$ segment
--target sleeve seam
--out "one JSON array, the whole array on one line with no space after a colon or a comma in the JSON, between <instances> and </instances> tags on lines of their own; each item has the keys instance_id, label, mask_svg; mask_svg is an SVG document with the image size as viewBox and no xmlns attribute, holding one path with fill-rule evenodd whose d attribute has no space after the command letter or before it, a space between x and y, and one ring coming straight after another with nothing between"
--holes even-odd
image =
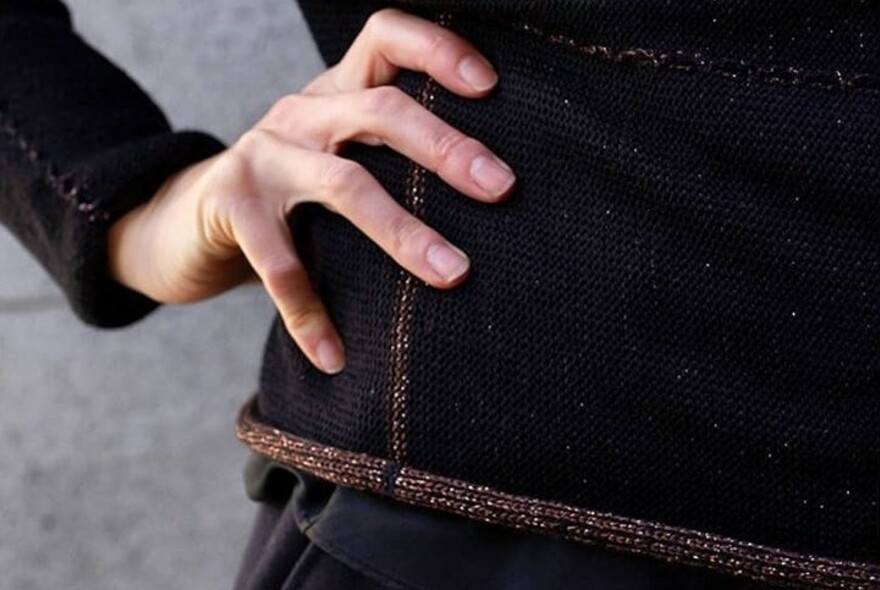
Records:
<instances>
[{"instance_id":1,"label":"sleeve seam","mask_svg":"<svg viewBox=\"0 0 880 590\"><path fill-rule=\"evenodd\" d=\"M94 202L90 202L81 197L82 185L75 180L72 174L59 171L57 167L49 161L33 142L29 141L14 122L8 112L8 104L0 101L0 135L6 136L22 157L32 166L41 172L40 176L44 183L63 201L87 217L90 223L109 220L111 215L108 211L100 210Z\"/></svg>"}]
</instances>

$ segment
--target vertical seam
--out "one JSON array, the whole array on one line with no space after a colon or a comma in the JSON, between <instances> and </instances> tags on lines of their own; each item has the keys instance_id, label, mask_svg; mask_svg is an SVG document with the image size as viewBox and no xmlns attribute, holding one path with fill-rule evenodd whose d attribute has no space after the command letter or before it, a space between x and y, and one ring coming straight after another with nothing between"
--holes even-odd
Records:
<instances>
[{"instance_id":1,"label":"vertical seam","mask_svg":"<svg viewBox=\"0 0 880 590\"><path fill-rule=\"evenodd\" d=\"M406 400L409 381L408 369L410 337L415 293L417 289L416 279L406 271L400 269L396 294L396 307L392 338L389 413L389 455L395 462L404 463L406 458ZM417 164L412 164L408 175L405 206L417 217L422 218L424 208L425 169ZM429 77L422 87L418 97L418 103L430 111L433 85L433 80Z\"/></svg>"},{"instance_id":2,"label":"vertical seam","mask_svg":"<svg viewBox=\"0 0 880 590\"><path fill-rule=\"evenodd\" d=\"M255 399L251 399L241 410L237 424L237 436L253 450L276 462L308 472L342 486L373 493L387 493L389 477L395 481L397 500L413 505L458 515L473 520L562 537L572 541L638 556L649 556L662 561L700 567L754 580L801 589L810 588L857 590L877 590L880 586L880 564L852 561L793 551L708 532L593 510L565 502L518 495L495 488L408 467L400 467L386 459L325 445L296 436L261 422Z\"/></svg>"},{"instance_id":3,"label":"vertical seam","mask_svg":"<svg viewBox=\"0 0 880 590\"><path fill-rule=\"evenodd\" d=\"M398 465L405 464L407 456L407 401L409 385L409 354L411 342L410 335L416 295L418 288L417 279L404 269L400 269L396 292L394 321L392 331L391 358L389 376L388 417L388 449L390 458ZM425 209L425 190L427 170L413 161L410 166L407 178L405 205L416 218L423 218ZM435 100L436 82L432 77L427 76L416 97L419 104L432 113ZM452 15L442 14L436 22L442 26L448 26ZM388 486L388 493L393 493L393 479Z\"/></svg>"}]
</instances>

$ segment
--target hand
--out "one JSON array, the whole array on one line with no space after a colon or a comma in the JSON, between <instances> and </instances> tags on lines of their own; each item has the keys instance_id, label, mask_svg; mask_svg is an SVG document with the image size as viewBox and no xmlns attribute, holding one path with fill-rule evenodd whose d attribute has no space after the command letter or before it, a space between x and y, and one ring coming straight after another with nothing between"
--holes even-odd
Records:
<instances>
[{"instance_id":1,"label":"hand","mask_svg":"<svg viewBox=\"0 0 880 590\"><path fill-rule=\"evenodd\" d=\"M293 339L313 364L329 374L341 371L345 363L342 343L293 246L286 218L298 203L317 202L348 219L408 271L437 288L450 288L462 282L470 265L467 256L400 206L362 166L337 155L348 141L388 146L437 174L458 191L487 203L506 197L515 181L512 171L479 142L452 128L397 88L388 85L402 68L425 72L446 88L464 97L479 98L490 92L498 79L490 64L468 43L443 27L390 8L373 14L341 62L320 75L299 94L282 97L258 123L225 152L185 169L168 180L151 200L116 222L110 230L110 273L117 281L163 303L192 303L224 292L256 276L262 281Z\"/></svg>"}]
</instances>

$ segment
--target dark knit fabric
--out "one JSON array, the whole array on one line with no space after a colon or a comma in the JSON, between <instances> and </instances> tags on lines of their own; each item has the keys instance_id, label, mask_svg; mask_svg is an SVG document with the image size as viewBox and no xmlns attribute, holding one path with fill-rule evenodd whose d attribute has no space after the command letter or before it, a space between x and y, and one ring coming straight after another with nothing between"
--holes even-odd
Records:
<instances>
[{"instance_id":1,"label":"dark knit fabric","mask_svg":"<svg viewBox=\"0 0 880 590\"><path fill-rule=\"evenodd\" d=\"M520 183L511 201L496 207L472 202L388 149L353 146L346 155L364 164L394 195L472 255L474 270L465 286L443 293L414 282L349 223L317 207L299 211L297 241L348 347L348 368L336 378L316 373L277 323L267 347L258 400L261 420L295 436L428 472L524 496L826 557L880 564L880 245L880 8L875 2L599 1L412 0L401 5L439 21L474 41L499 69L502 82L491 98L474 102L452 96L421 75L403 74L398 84L441 117L488 144L516 169ZM223 148L207 135L172 132L159 111L130 80L73 36L59 2L0 1L0 216L57 278L84 320L118 326L146 314L155 304L110 282L106 274L106 229L113 220L148 197L168 174ZM324 57L336 61L379 2L302 0ZM389 471L386 493L396 496L394 470Z\"/></svg>"},{"instance_id":2,"label":"dark knit fabric","mask_svg":"<svg viewBox=\"0 0 880 590\"><path fill-rule=\"evenodd\" d=\"M434 112L493 148L519 172L519 187L510 202L495 208L468 201L428 174L422 192L424 218L472 255L475 269L464 288L445 293L417 285L401 311L401 272L343 219L319 212L311 222L314 276L349 346L348 370L330 378L311 370L279 326L270 341L259 401L265 419L293 435L394 460L390 427L395 387L405 389L405 455L400 464L522 495L720 534L786 549L869 562L880 562L880 298L880 165L880 9L873 3L764 3L740 1L705 2L412 2L448 7L450 28L473 40L501 72L501 85L491 99L475 102L458 98L412 74L399 82L413 96L430 95ZM375 4L303 2L325 57L336 60ZM347 154L364 163L402 202L410 202L414 172L391 151L355 147ZM405 385L392 383L403 361ZM406 332L403 352L396 348L400 329Z\"/></svg>"},{"instance_id":3,"label":"dark knit fabric","mask_svg":"<svg viewBox=\"0 0 880 590\"><path fill-rule=\"evenodd\" d=\"M222 150L222 143L202 133L172 133L163 114L125 74L96 53L71 31L69 16L60 2L0 1L0 222L6 223L62 286L76 312L87 322L108 327L128 324L149 312L156 303L113 282L107 274L106 229L123 214L149 198L171 173Z\"/></svg>"}]
</instances>

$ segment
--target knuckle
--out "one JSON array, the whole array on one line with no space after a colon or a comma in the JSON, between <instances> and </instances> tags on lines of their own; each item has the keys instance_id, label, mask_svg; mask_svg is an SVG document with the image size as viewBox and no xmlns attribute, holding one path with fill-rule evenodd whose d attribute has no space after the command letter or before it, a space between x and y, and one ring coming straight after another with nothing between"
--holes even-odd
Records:
<instances>
[{"instance_id":1,"label":"knuckle","mask_svg":"<svg viewBox=\"0 0 880 590\"><path fill-rule=\"evenodd\" d=\"M307 99L299 94L289 94L283 96L276 101L269 110L267 114L267 121L271 123L278 123L297 119L302 114L303 104Z\"/></svg>"},{"instance_id":2,"label":"knuckle","mask_svg":"<svg viewBox=\"0 0 880 590\"><path fill-rule=\"evenodd\" d=\"M337 200L354 191L363 183L367 172L363 167L353 161L341 159L335 161L326 167L321 178L321 190L325 196L329 199Z\"/></svg>"},{"instance_id":3,"label":"knuckle","mask_svg":"<svg viewBox=\"0 0 880 590\"><path fill-rule=\"evenodd\" d=\"M400 11L392 8L385 8L372 13L365 23L364 29L371 32L383 29L388 22L394 20L400 13Z\"/></svg>"},{"instance_id":4,"label":"knuckle","mask_svg":"<svg viewBox=\"0 0 880 590\"><path fill-rule=\"evenodd\" d=\"M314 304L304 304L297 308L288 311L284 318L285 324L291 332L301 334L313 331L323 323L324 316L323 312L319 306Z\"/></svg>"},{"instance_id":5,"label":"knuckle","mask_svg":"<svg viewBox=\"0 0 880 590\"><path fill-rule=\"evenodd\" d=\"M221 183L227 185L235 183L248 177L248 172L250 168L250 157L238 142L224 152L219 166L217 175Z\"/></svg>"},{"instance_id":6,"label":"knuckle","mask_svg":"<svg viewBox=\"0 0 880 590\"><path fill-rule=\"evenodd\" d=\"M441 27L432 32L431 37L427 44L427 57L435 56L447 51L452 41L452 36L446 32Z\"/></svg>"},{"instance_id":7,"label":"knuckle","mask_svg":"<svg viewBox=\"0 0 880 590\"><path fill-rule=\"evenodd\" d=\"M437 133L431 144L431 148L435 158L442 163L446 162L452 158L457 152L472 140L462 132L454 129L447 129Z\"/></svg>"},{"instance_id":8,"label":"knuckle","mask_svg":"<svg viewBox=\"0 0 880 590\"><path fill-rule=\"evenodd\" d=\"M409 251L417 249L420 236L424 235L427 230L426 226L416 219L408 215L398 215L389 220L388 225L388 231L392 239L393 248L398 252Z\"/></svg>"},{"instance_id":9,"label":"knuckle","mask_svg":"<svg viewBox=\"0 0 880 590\"><path fill-rule=\"evenodd\" d=\"M261 270L262 279L268 291L275 293L285 292L300 270L300 266L292 261L281 261L266 263Z\"/></svg>"},{"instance_id":10,"label":"knuckle","mask_svg":"<svg viewBox=\"0 0 880 590\"><path fill-rule=\"evenodd\" d=\"M426 69L429 62L437 64L454 64L458 62L463 55L463 50L459 38L448 30L441 27L437 27L432 31L430 39L426 42L426 51L423 59Z\"/></svg>"},{"instance_id":11,"label":"knuckle","mask_svg":"<svg viewBox=\"0 0 880 590\"><path fill-rule=\"evenodd\" d=\"M393 116L401 111L406 99L402 90L392 86L380 86L363 91L362 93L364 114L375 117L380 116L388 117Z\"/></svg>"},{"instance_id":12,"label":"knuckle","mask_svg":"<svg viewBox=\"0 0 880 590\"><path fill-rule=\"evenodd\" d=\"M267 130L260 128L252 128L244 133L235 143L230 151L235 153L247 161L251 160L260 152L275 142L275 136Z\"/></svg>"},{"instance_id":13,"label":"knuckle","mask_svg":"<svg viewBox=\"0 0 880 590\"><path fill-rule=\"evenodd\" d=\"M252 185L254 177L254 168L256 151L253 145L253 138L243 136L225 151L217 168L214 179L219 186L234 189Z\"/></svg>"},{"instance_id":14,"label":"knuckle","mask_svg":"<svg viewBox=\"0 0 880 590\"><path fill-rule=\"evenodd\" d=\"M257 127L245 132L227 151L227 170L228 178L233 178L252 185L256 185L267 162L267 155L277 148L281 142L276 134L266 129Z\"/></svg>"}]
</instances>

